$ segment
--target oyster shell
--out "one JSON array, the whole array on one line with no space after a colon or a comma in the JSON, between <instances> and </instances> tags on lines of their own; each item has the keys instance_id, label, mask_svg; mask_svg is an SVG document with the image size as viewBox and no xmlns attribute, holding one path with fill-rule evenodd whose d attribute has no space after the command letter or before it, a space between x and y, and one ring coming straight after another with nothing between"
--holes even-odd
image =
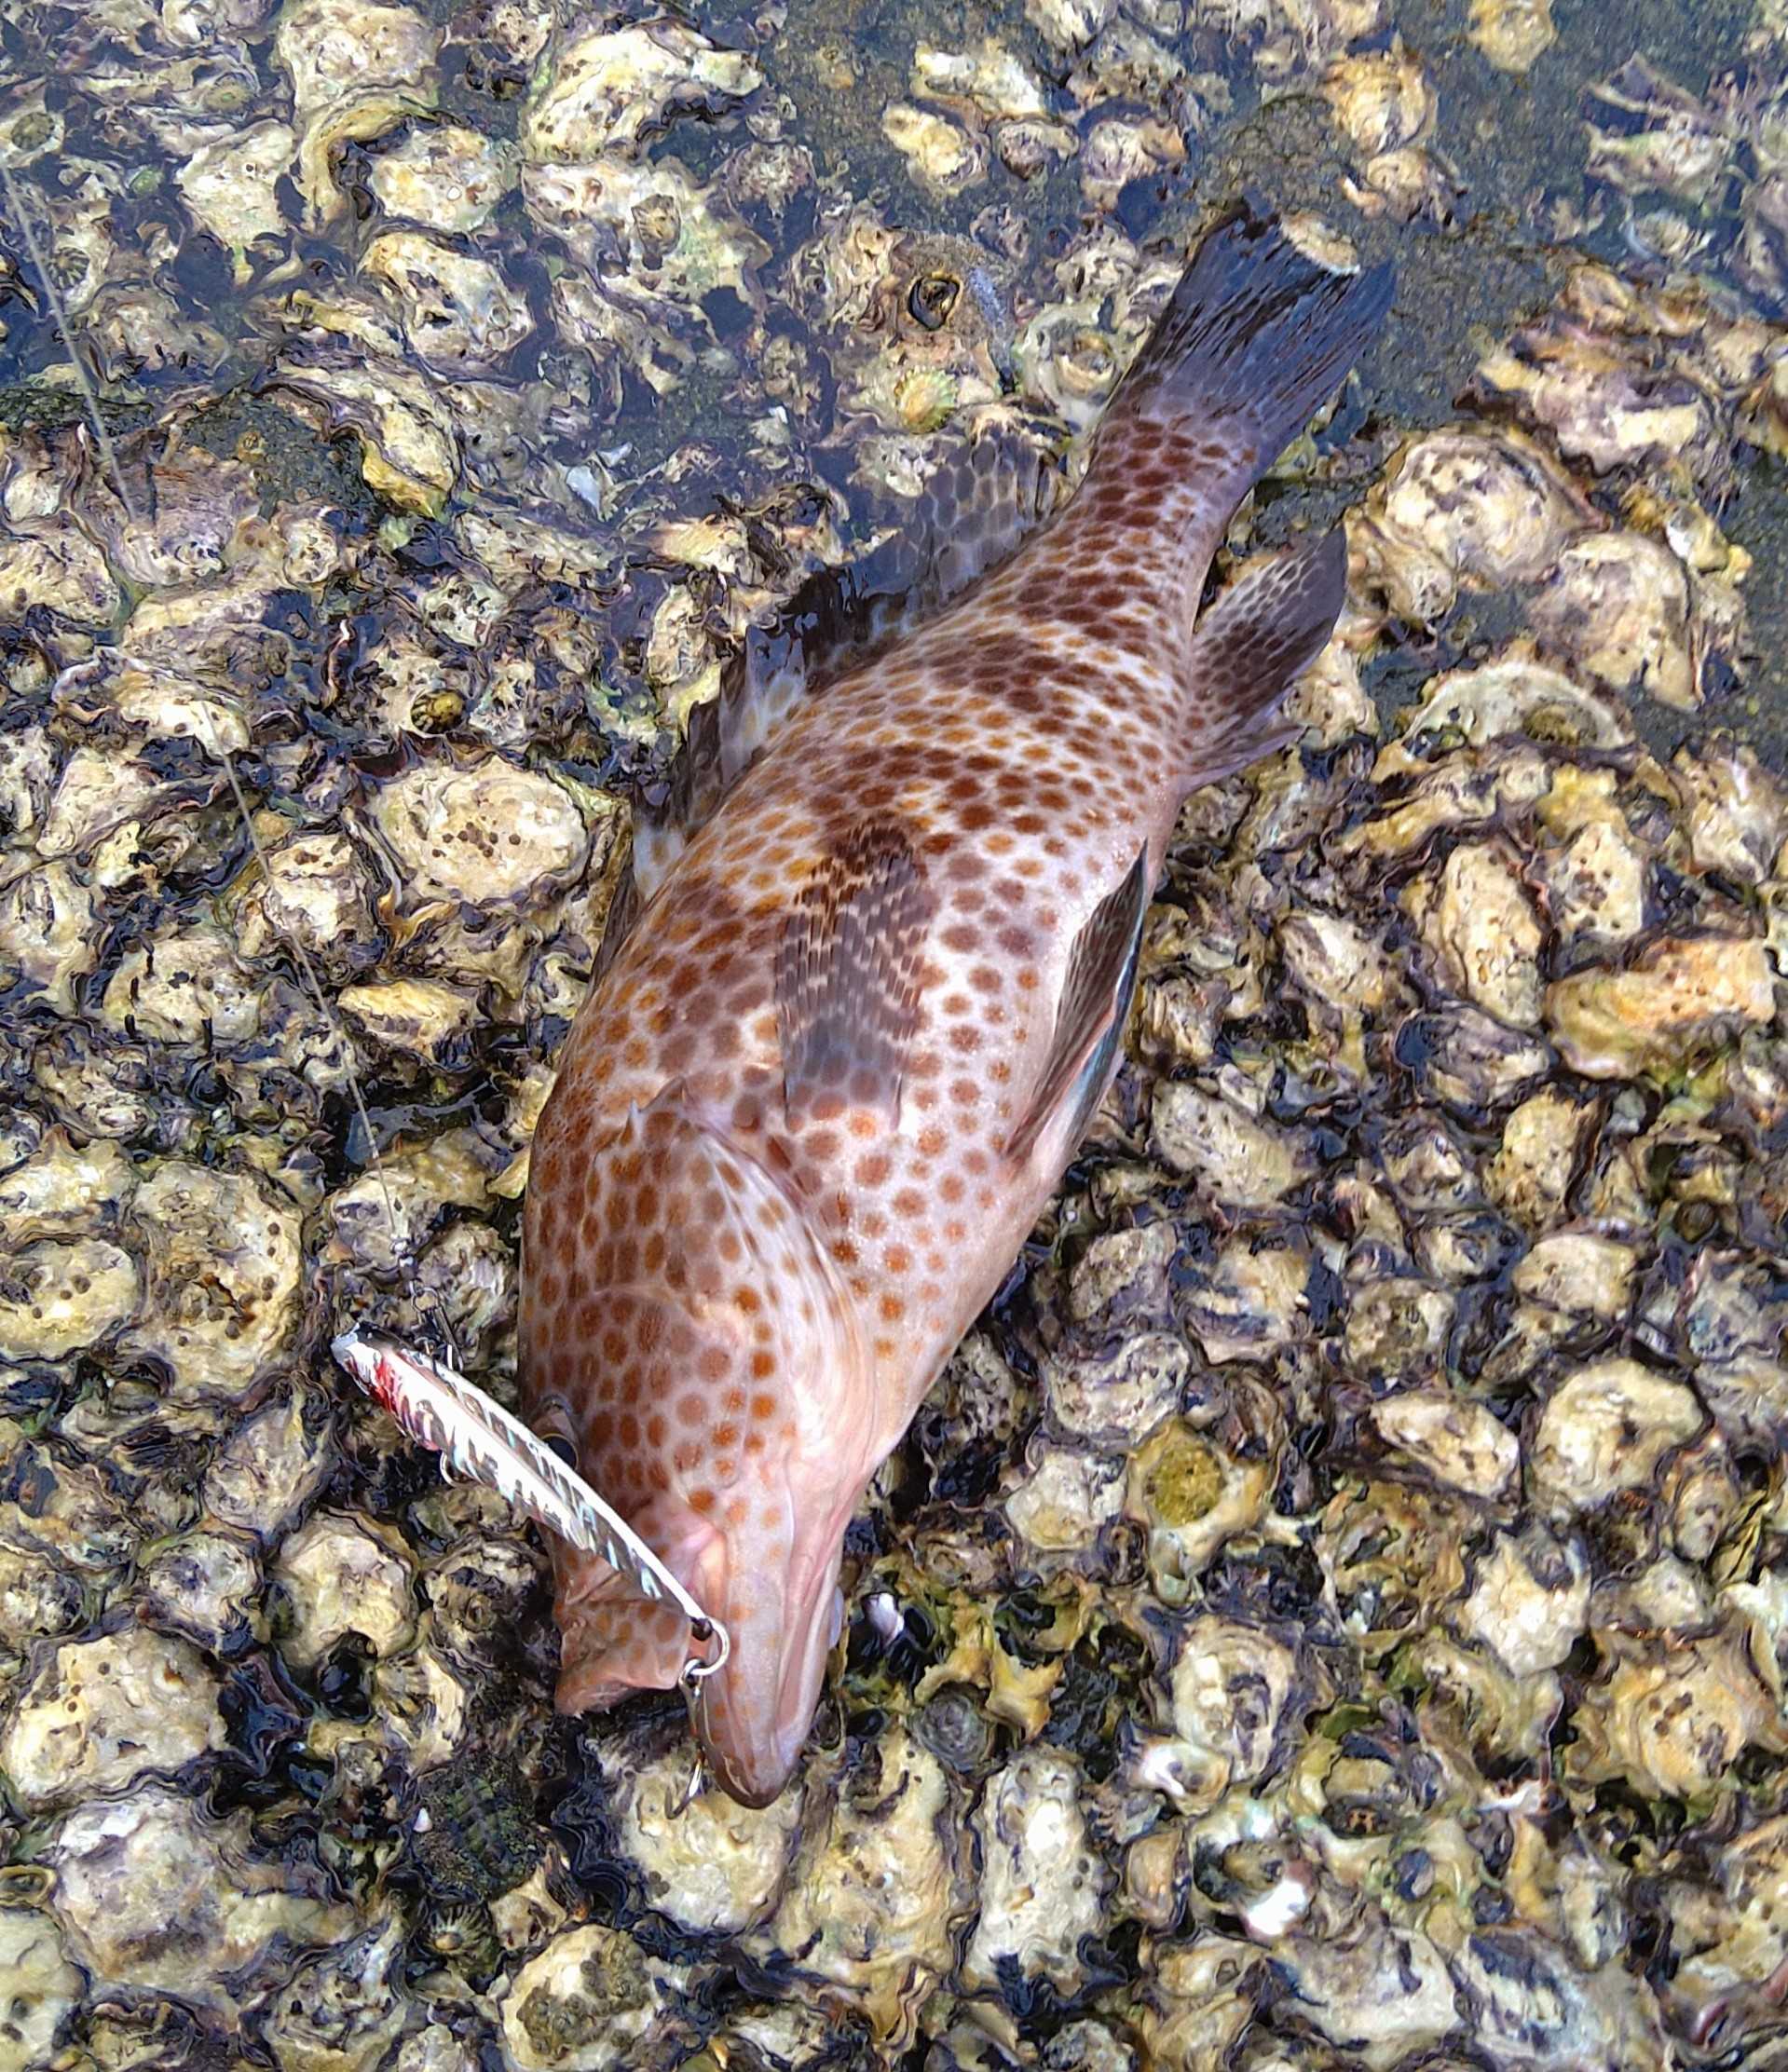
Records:
<instances>
[{"instance_id":1,"label":"oyster shell","mask_svg":"<svg viewBox=\"0 0 1788 2072\"><path fill-rule=\"evenodd\" d=\"M1498 69L1512 73L1525 73L1558 40L1550 0L1473 0L1467 31L1472 44Z\"/></svg>"},{"instance_id":2,"label":"oyster shell","mask_svg":"<svg viewBox=\"0 0 1788 2072\"><path fill-rule=\"evenodd\" d=\"M1604 1360L1570 1374L1549 1397L1534 1435L1530 1468L1537 1490L1560 1511L1593 1509L1619 1493L1646 1486L1669 1452L1693 1438L1703 1428L1704 1413L1691 1390L1627 1357Z\"/></svg>"},{"instance_id":3,"label":"oyster shell","mask_svg":"<svg viewBox=\"0 0 1788 2072\"><path fill-rule=\"evenodd\" d=\"M283 1611L281 1651L301 1668L317 1664L346 1634L355 1634L378 1657L396 1653L415 1636L412 1576L406 1561L365 1526L348 1518L320 1513L284 1542L272 1573Z\"/></svg>"},{"instance_id":4,"label":"oyster shell","mask_svg":"<svg viewBox=\"0 0 1788 2072\"><path fill-rule=\"evenodd\" d=\"M1777 777L1774 461L1788 445L1785 11L1690 10L1636 63L1535 0L1472 0L1440 34L1403 0L1036 0L981 20L839 25L547 8L531 0L125 0L38 11L0 51L0 137L116 453L85 430L34 254L10 247L0 458L0 981L11 988L0 1188L0 1760L9 1772L0 2061L111 2072L230 2052L293 2072L468 2072L479 2063L852 2068L1619 2065L1767 2058L1780 2023L1788 1599L1781 1541L1788 797ZM1147 928L1133 1041L1083 1159L852 1525L842 1634L798 1791L756 1815L698 1791L675 1701L558 1731L541 1547L482 1491L445 1483L324 1368L333 1329L451 1327L467 1368L507 1400L527 1141L600 942L629 797L662 781L676 729L809 572L907 536L933 472L969 437L1010 438L1066 484L1178 270L1185 211L1247 186L1281 195L1299 240L1337 266L1399 252L1399 328L1230 528L1233 570L1315 524L1347 527L1350 600L1288 705L1297 746L1189 800Z\"/></svg>"},{"instance_id":5,"label":"oyster shell","mask_svg":"<svg viewBox=\"0 0 1788 2072\"><path fill-rule=\"evenodd\" d=\"M1456 1612L1461 1631L1492 1649L1513 1675L1535 1678L1563 1664L1589 1625L1591 1595L1590 1569L1581 1546L1574 1539L1561 1540L1535 1525L1517 1534L1500 1534L1475 1563L1470 1591Z\"/></svg>"},{"instance_id":6,"label":"oyster shell","mask_svg":"<svg viewBox=\"0 0 1788 2072\"><path fill-rule=\"evenodd\" d=\"M562 39L553 48L523 116L520 140L527 158L539 163L585 163L608 151L631 152L682 110L716 112L757 90L764 76L755 61L741 52L718 49L703 36L679 21L662 18L613 29L584 29Z\"/></svg>"},{"instance_id":7,"label":"oyster shell","mask_svg":"<svg viewBox=\"0 0 1788 2072\"><path fill-rule=\"evenodd\" d=\"M1506 1493L1519 1468L1522 1454L1515 1436L1481 1406L1435 1391L1418 1390L1389 1397L1372 1407L1372 1422L1381 1436L1436 1479L1472 1496L1490 1500Z\"/></svg>"},{"instance_id":8,"label":"oyster shell","mask_svg":"<svg viewBox=\"0 0 1788 2072\"><path fill-rule=\"evenodd\" d=\"M1363 556L1367 582L1381 585L1393 610L1405 619L1431 625L1445 617L1461 588L1490 590L1531 580L1549 570L1571 539L1596 522L1593 510L1541 447L1517 432L1491 433L1467 427L1427 434L1409 445L1349 528L1350 552Z\"/></svg>"},{"instance_id":9,"label":"oyster shell","mask_svg":"<svg viewBox=\"0 0 1788 2072\"><path fill-rule=\"evenodd\" d=\"M348 1909L323 1897L317 1874L264 1861L251 1852L245 1814L218 1822L169 1785L153 1783L69 1812L53 1828L45 1854L55 1877L50 1901L70 1954L91 1976L114 1986L145 1989L235 2019L267 1991L242 1985L279 1940L291 1948L312 1948L338 1942L352 1915ZM170 1920L181 1923L177 1938L167 1933Z\"/></svg>"},{"instance_id":10,"label":"oyster shell","mask_svg":"<svg viewBox=\"0 0 1788 2072\"><path fill-rule=\"evenodd\" d=\"M21 1802L34 1809L116 1789L143 1773L171 1772L222 1744L225 1728L217 1708L219 1684L202 1656L185 1643L138 1627L84 1643L66 1643L49 1656L34 1680L20 1692L0 1740L0 1762Z\"/></svg>"},{"instance_id":11,"label":"oyster shell","mask_svg":"<svg viewBox=\"0 0 1788 2072\"><path fill-rule=\"evenodd\" d=\"M432 371L449 375L486 370L499 363L525 339L534 326L525 302L509 287L496 266L417 232L396 230L382 234L368 246L361 261L363 275L387 288L395 301L410 350Z\"/></svg>"},{"instance_id":12,"label":"oyster shell","mask_svg":"<svg viewBox=\"0 0 1788 2072\"><path fill-rule=\"evenodd\" d=\"M761 1812L744 1808L717 1791L701 1791L690 1750L678 1746L639 1764L633 1750L617 1748L613 1764L616 1825L621 1849L638 1869L648 1901L690 1932L738 1934L762 1924L782 1894L804 1809L801 1793L788 1793Z\"/></svg>"},{"instance_id":13,"label":"oyster shell","mask_svg":"<svg viewBox=\"0 0 1788 2072\"><path fill-rule=\"evenodd\" d=\"M49 2064L55 2056L68 2018L80 2004L83 1987L82 1976L67 1959L53 1918L33 1908L9 1906L0 1910L0 1973L8 1981L8 2003L6 2027L0 2034L23 2072Z\"/></svg>"},{"instance_id":14,"label":"oyster shell","mask_svg":"<svg viewBox=\"0 0 1788 2072\"><path fill-rule=\"evenodd\" d=\"M248 253L258 242L281 243L290 229L277 189L295 158L297 133L286 123L266 120L197 149L176 176L177 183L197 223L218 239L233 256L238 285L253 278Z\"/></svg>"},{"instance_id":15,"label":"oyster shell","mask_svg":"<svg viewBox=\"0 0 1788 2072\"><path fill-rule=\"evenodd\" d=\"M986 181L988 166L986 148L973 133L942 115L907 103L892 102L882 114L883 136L906 159L914 181L923 189L945 198L960 194Z\"/></svg>"},{"instance_id":16,"label":"oyster shell","mask_svg":"<svg viewBox=\"0 0 1788 2072\"><path fill-rule=\"evenodd\" d=\"M949 1779L930 1751L898 1729L866 1746L860 1759L843 1778L826 1818L809 1826L775 1915L746 1947L781 1956L822 1994L860 2008L880 2036L909 2034L920 2006L952 1966L951 1929L966 1911L966 1896L952 1846L959 1824Z\"/></svg>"},{"instance_id":17,"label":"oyster shell","mask_svg":"<svg viewBox=\"0 0 1788 2072\"><path fill-rule=\"evenodd\" d=\"M1430 896L1417 899L1426 937L1446 966L1453 987L1499 1019L1521 1028L1534 1028L1540 1020L1542 984L1538 964L1543 937L1539 920L1509 852L1495 843L1461 843L1449 852L1437 883L1420 888Z\"/></svg>"},{"instance_id":18,"label":"oyster shell","mask_svg":"<svg viewBox=\"0 0 1788 2072\"><path fill-rule=\"evenodd\" d=\"M1693 709L1700 702L1688 628L1689 600L1687 579L1681 565L1663 544L1636 534L1618 532L1576 539L1563 550L1549 579L1530 606L1530 618L1542 639L1597 683L1626 693L1638 689L1679 709Z\"/></svg>"},{"instance_id":19,"label":"oyster shell","mask_svg":"<svg viewBox=\"0 0 1788 2072\"><path fill-rule=\"evenodd\" d=\"M1109 1874L1089 1844L1079 1795L1078 1767L1071 1759L1046 1751L1025 1751L989 1781L975 1820L982 1867L978 1916L962 1965L961 1979L967 1989L1000 1987L1014 1966L1025 1980L1046 1979L1064 1998L1075 1995L1086 1979L1079 1945L1097 1932L1102 1915L1102 1888Z\"/></svg>"},{"instance_id":20,"label":"oyster shell","mask_svg":"<svg viewBox=\"0 0 1788 2072\"><path fill-rule=\"evenodd\" d=\"M682 2007L689 1978L688 1968L650 1960L630 1938L611 1929L594 1925L566 1929L518 1971L501 2004L502 2033L509 2056L525 2072L594 2072L601 2066L669 2065L689 2035Z\"/></svg>"},{"instance_id":21,"label":"oyster shell","mask_svg":"<svg viewBox=\"0 0 1788 2072\"><path fill-rule=\"evenodd\" d=\"M389 214L417 223L425 229L447 236L472 234L485 227L516 178L512 151L477 130L449 122L433 126L413 128L400 143L379 153L368 179L374 197Z\"/></svg>"},{"instance_id":22,"label":"oyster shell","mask_svg":"<svg viewBox=\"0 0 1788 2072\"><path fill-rule=\"evenodd\" d=\"M441 41L440 32L415 9L376 0L292 0L281 10L274 46L276 59L290 79L299 135L299 184L307 205L307 222L313 229L331 222L346 205L330 163L335 147L349 139L363 141L381 135L408 113L427 111L436 97L432 70Z\"/></svg>"},{"instance_id":23,"label":"oyster shell","mask_svg":"<svg viewBox=\"0 0 1788 2072\"><path fill-rule=\"evenodd\" d=\"M1754 938L1660 936L1624 970L1594 968L1555 982L1546 990L1546 1024L1570 1065L1590 1077L1621 1078L1646 1071L1667 1073L1698 1054L1728 1042L1747 1025L1766 1025L1775 1015L1774 977L1763 942Z\"/></svg>"}]
</instances>

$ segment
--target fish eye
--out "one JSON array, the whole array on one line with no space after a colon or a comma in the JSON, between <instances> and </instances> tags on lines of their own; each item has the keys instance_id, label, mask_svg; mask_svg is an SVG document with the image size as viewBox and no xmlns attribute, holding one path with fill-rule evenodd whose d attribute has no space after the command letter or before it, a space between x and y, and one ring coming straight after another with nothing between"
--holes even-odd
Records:
<instances>
[{"instance_id":1,"label":"fish eye","mask_svg":"<svg viewBox=\"0 0 1788 2072\"><path fill-rule=\"evenodd\" d=\"M944 272L921 276L914 281L908 299L908 309L916 320L927 331L936 331L948 320L961 292L961 282Z\"/></svg>"},{"instance_id":2,"label":"fish eye","mask_svg":"<svg viewBox=\"0 0 1788 2072\"><path fill-rule=\"evenodd\" d=\"M563 1464L576 1471L578 1467L577 1451L571 1440L563 1435L555 1434L544 1438L544 1444Z\"/></svg>"}]
</instances>

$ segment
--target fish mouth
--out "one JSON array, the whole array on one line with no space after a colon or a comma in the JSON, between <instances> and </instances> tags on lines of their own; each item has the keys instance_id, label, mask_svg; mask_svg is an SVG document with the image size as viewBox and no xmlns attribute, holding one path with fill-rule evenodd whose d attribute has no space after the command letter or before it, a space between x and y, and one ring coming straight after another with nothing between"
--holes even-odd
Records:
<instances>
[{"instance_id":1,"label":"fish mouth","mask_svg":"<svg viewBox=\"0 0 1788 2072\"><path fill-rule=\"evenodd\" d=\"M841 1547L839 1544L825 1560L787 1577L783 1588L764 1588L765 1577L748 1575L721 1593L719 1615L728 1625L733 1653L725 1668L700 1682L694 1706L694 1724L717 1784L730 1797L748 1807L766 1807L782 1793L798 1765L817 1707L834 1634L833 1608Z\"/></svg>"}]
</instances>

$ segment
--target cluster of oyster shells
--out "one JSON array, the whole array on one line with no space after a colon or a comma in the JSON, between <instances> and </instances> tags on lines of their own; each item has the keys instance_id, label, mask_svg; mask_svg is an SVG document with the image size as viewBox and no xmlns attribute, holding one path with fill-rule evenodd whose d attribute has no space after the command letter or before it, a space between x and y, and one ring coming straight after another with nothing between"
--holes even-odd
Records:
<instances>
[{"instance_id":1,"label":"cluster of oyster shells","mask_svg":"<svg viewBox=\"0 0 1788 2072\"><path fill-rule=\"evenodd\" d=\"M334 1329L448 1320L469 1372L508 1395L526 1150L623 855L628 792L657 775L740 633L818 566L901 524L932 468L990 422L1071 460L1177 274L1188 217L1159 207L1276 108L1315 110L1325 188L1297 232L1318 250L1434 235L1462 210L1446 81L1543 79L1566 48L1549 0L1476 0L1444 77L1389 0L1028 0L971 39L908 23L893 69L794 10L679 18L476 0L450 12L389 0L43 0L0 10L0 159L33 237L7 232L7 346L38 372L0 402L0 967L7 1012L0 1183L0 2069L171 2072L231 2051L290 2072L599 2072L607 2067L1237 2068L1709 2065L1780 2047L1788 1950L1788 787L1741 735L1758 568L1721 520L1756 454L1788 451L1788 337L1777 274L1781 8L1758 8L1745 88L1693 98L1649 61L1588 79L1577 226L1620 219L1643 265L1570 255L1411 422L1386 373L1421 310L1273 482L1347 508L1350 609L1295 698L1297 744L1189 803L1149 931L1125 1070L1011 1289L958 1353L851 1534L849 1619L798 1783L758 1813L703 1790L676 1699L561 1724L542 1550L485 1493L443 1481L327 1364ZM89 433L30 244L49 268L116 451Z\"/></svg>"}]
</instances>

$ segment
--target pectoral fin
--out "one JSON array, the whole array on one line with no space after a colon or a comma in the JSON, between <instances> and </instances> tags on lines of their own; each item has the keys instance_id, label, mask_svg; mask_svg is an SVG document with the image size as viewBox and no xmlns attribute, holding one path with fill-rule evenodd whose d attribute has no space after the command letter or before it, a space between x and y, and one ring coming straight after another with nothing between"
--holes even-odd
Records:
<instances>
[{"instance_id":1,"label":"pectoral fin","mask_svg":"<svg viewBox=\"0 0 1788 2072\"><path fill-rule=\"evenodd\" d=\"M594 1557L553 1542L556 1586L555 1618L561 1632L561 1668L555 1700L558 1710L572 1714L607 1708L634 1691L676 1688L693 1646L689 1623L674 1603L643 1598L635 1583ZM669 1490L655 1493L629 1521L703 1607L719 1601L725 1575L725 1546L717 1530Z\"/></svg>"},{"instance_id":2,"label":"pectoral fin","mask_svg":"<svg viewBox=\"0 0 1788 2072\"><path fill-rule=\"evenodd\" d=\"M1122 1037L1134 988L1151 884L1146 850L1140 851L1123 880L1097 907L1083 927L1071 950L1050 1050L1030 1101L1007 1142L1008 1155L1028 1159L1042 1139L1060 1123L1057 1147L1069 1153L1085 1134L1107 1084Z\"/></svg>"},{"instance_id":3,"label":"pectoral fin","mask_svg":"<svg viewBox=\"0 0 1788 2072\"><path fill-rule=\"evenodd\" d=\"M921 863L903 829L890 821L863 825L816 869L785 926L776 963L775 1001L783 1058L785 1109L792 1123L831 1105L836 1113L849 1105L875 1109L892 1122L897 1119L902 1079L918 1016L921 953L935 903Z\"/></svg>"}]
</instances>

